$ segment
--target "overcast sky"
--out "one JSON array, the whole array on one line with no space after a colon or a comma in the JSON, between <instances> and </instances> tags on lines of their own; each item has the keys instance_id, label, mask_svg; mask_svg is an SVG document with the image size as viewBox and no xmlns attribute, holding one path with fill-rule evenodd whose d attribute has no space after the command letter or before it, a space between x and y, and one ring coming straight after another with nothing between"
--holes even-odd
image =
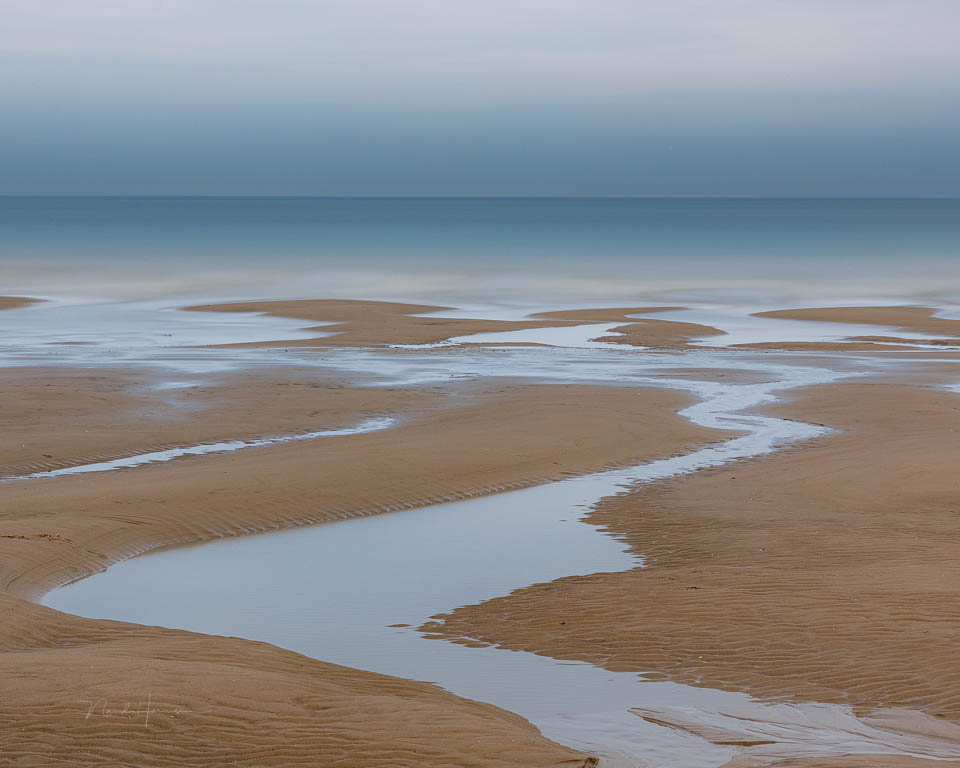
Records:
<instances>
[{"instance_id":1,"label":"overcast sky","mask_svg":"<svg viewBox=\"0 0 960 768\"><path fill-rule=\"evenodd\" d=\"M960 195L960 0L140 0L0 0L0 194L378 194Z\"/></svg>"}]
</instances>

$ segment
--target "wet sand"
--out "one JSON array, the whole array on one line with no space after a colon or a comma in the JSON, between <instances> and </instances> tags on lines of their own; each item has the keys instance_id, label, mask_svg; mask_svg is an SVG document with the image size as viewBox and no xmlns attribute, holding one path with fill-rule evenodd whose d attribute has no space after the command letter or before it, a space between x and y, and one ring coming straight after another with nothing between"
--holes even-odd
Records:
<instances>
[{"instance_id":1,"label":"wet sand","mask_svg":"<svg viewBox=\"0 0 960 768\"><path fill-rule=\"evenodd\" d=\"M630 315L657 313L680 309L679 307L635 307L630 308L568 310L536 314L535 317L559 320L573 321L579 324L621 322L625 324L612 329L611 335L598 337L597 341L610 342L657 349L681 349L691 345L695 338L722 334L719 330L710 326L695 323L672 321L654 318L635 318Z\"/></svg>"},{"instance_id":2,"label":"wet sand","mask_svg":"<svg viewBox=\"0 0 960 768\"><path fill-rule=\"evenodd\" d=\"M456 405L447 390L386 387L370 388L347 386L340 380L316 372L282 368L194 376L179 374L46 366L48 367L0 369L0 415L4 424L0 442L0 478L101 461L176 447L233 440L242 440L347 427L371 417L452 407Z\"/></svg>"},{"instance_id":3,"label":"wet sand","mask_svg":"<svg viewBox=\"0 0 960 768\"><path fill-rule=\"evenodd\" d=\"M929 729L935 717L944 735L960 744L960 667L955 663L960 631L957 505L960 415L956 393L891 380L837 384L801 392L793 401L768 409L784 417L827 424L839 430L814 442L758 459L665 482L604 500L589 517L647 557L647 569L566 579L531 587L481 605L461 608L425 628L452 639L464 637L559 658L584 660L616 671L634 671L690 684L741 691L772 700L815 701L849 704L859 712L910 710L925 714L904 716L902 728ZM915 759L850 757L844 761L788 761L777 765L918 765ZM696 725L679 719L674 725L697 732Z\"/></svg>"},{"instance_id":4,"label":"wet sand","mask_svg":"<svg viewBox=\"0 0 960 768\"><path fill-rule=\"evenodd\" d=\"M338 667L260 643L67 616L30 602L45 591L149 549L401 509L528 485L681 453L726 435L691 425L675 413L690 400L678 391L485 380L416 388L352 386L314 370L274 369L202 376L52 368L1 370L0 475L10 476L179 446L346 427L373 416L397 416L399 425L384 432L301 442L90 475L0 484L0 755L22 765L45 765L68 756L71 765L149 764L342 765L585 766L592 759L546 740L526 720L492 706L466 701L429 685ZM590 518L646 557L647 569L564 579L453 612L423 629L474 646L478 641L777 700L846 703L864 712L918 711L896 719L897 728L931 729L960 744L960 677L953 659L960 635L960 569L955 564L959 406L936 369L919 368L905 377L812 388L769 410L782 417L834 426L838 433L764 458L655 484L602 501ZM428 344L474 333L623 321L602 341L681 350L697 337L720 333L706 325L627 317L671 308L624 308L547 313L519 322L412 317L441 307L370 302L310 301L216 305L191 309L264 312L321 323L316 331L336 335L260 346ZM839 314L791 318L887 325L918 333L948 332L928 308L835 308ZM853 755L833 760L793 759L776 765L920 768L920 758ZM763 380L755 371L679 369L660 373L702 379ZM796 346L808 351L896 350L860 341ZM669 725L714 739L725 738L679 717ZM774 764L751 756L749 745L735 766ZM911 350L912 361L932 353Z\"/></svg>"},{"instance_id":5,"label":"wet sand","mask_svg":"<svg viewBox=\"0 0 960 768\"><path fill-rule=\"evenodd\" d=\"M0 484L4 512L0 520L0 535L15 536L1 547L0 586L27 597L55 586L136 550L252 529L338 519L513 487L524 487L575 474L586 473L683 451L696 444L720 439L724 434L691 425L675 412L691 401L685 394L655 389L561 385L466 385L457 400L444 398L452 407L394 412L402 423L383 432L278 445L219 456L189 457L136 469ZM50 536L68 540L87 565L50 558ZM14 566L17 556L9 547L38 561L28 572ZM117 538L118 552L103 546ZM396 398L384 391L385 403Z\"/></svg>"},{"instance_id":6,"label":"wet sand","mask_svg":"<svg viewBox=\"0 0 960 768\"><path fill-rule=\"evenodd\" d=\"M406 420L387 432L255 449L235 454L186 459L130 470L0 485L0 600L5 620L0 628L0 728L4 757L19 765L46 765L65 758L71 765L277 765L368 765L584 766L593 759L548 741L523 719L488 705L465 701L432 686L334 666L259 643L72 617L27 601L47 589L101 569L112 562L155 547L372 513L544 482L567 475L670 455L723 436L692 425L675 413L689 398L676 392L638 388L484 383L464 385L455 393L430 391L430 405L417 393L375 389L343 393L329 408L341 417L388 410ZM80 424L102 417L104 381L92 381L73 403L73 427L65 417L65 447L50 447L66 456L78 446ZM301 410L315 411L317 393L300 389L279 400L274 415L267 399L256 427L281 425ZM169 435L206 433L214 419L171 428ZM224 406L241 422L254 406ZM136 413L137 395L114 392L129 408ZM30 412L19 427L25 435L38 414ZM57 421L72 411L65 405L51 419ZM232 426L240 433L254 426L246 423ZM135 418L117 434L136 428ZM254 389L276 385L261 379Z\"/></svg>"},{"instance_id":7,"label":"wet sand","mask_svg":"<svg viewBox=\"0 0 960 768\"><path fill-rule=\"evenodd\" d=\"M935 317L938 309L922 306L853 306L780 310L756 313L756 317L763 317L838 323L849 323L865 325L879 325L898 328L903 331L956 338L960 336L960 320Z\"/></svg>"},{"instance_id":8,"label":"wet sand","mask_svg":"<svg viewBox=\"0 0 960 768\"><path fill-rule=\"evenodd\" d=\"M74 617L3 596L0 601L5 616L0 657L0 728L3 760L17 766L278 766L464 765L493 766L535 765L579 767L593 764L589 758L544 739L535 728L520 717L491 706L461 699L433 686L331 665L261 643Z\"/></svg>"},{"instance_id":9,"label":"wet sand","mask_svg":"<svg viewBox=\"0 0 960 768\"><path fill-rule=\"evenodd\" d=\"M0 310L14 309L29 305L41 301L38 299L22 297L0 296Z\"/></svg>"},{"instance_id":10,"label":"wet sand","mask_svg":"<svg viewBox=\"0 0 960 768\"><path fill-rule=\"evenodd\" d=\"M852 341L826 342L811 341L805 342L763 342L734 345L735 348L749 350L766 350L784 352L802 352L847 353L868 352L872 354L878 354L908 351L912 353L919 352L915 347L908 346L906 342L914 343L906 339L894 339L888 344L880 344L860 338Z\"/></svg>"},{"instance_id":11,"label":"wet sand","mask_svg":"<svg viewBox=\"0 0 960 768\"><path fill-rule=\"evenodd\" d=\"M416 345L438 343L451 337L471 334L544 327L552 324L545 321L506 321L421 317L417 315L452 309L448 307L373 301L319 299L287 301L261 301L191 306L182 308L189 311L228 312L257 312L279 317L293 318L324 324L306 329L328 334L316 338L253 343L241 346L271 346L281 342L284 346L384 346L392 344Z\"/></svg>"},{"instance_id":12,"label":"wet sand","mask_svg":"<svg viewBox=\"0 0 960 768\"><path fill-rule=\"evenodd\" d=\"M188 311L253 312L330 324L308 329L331 335L314 338L249 344L241 346L274 346L280 342L285 346L370 346L435 344L452 338L476 334L595 323L625 322L614 330L619 335L605 336L597 340L657 348L683 348L694 337L721 333L709 326L656 319L633 319L627 315L669 311L674 307L653 307L571 310L536 314L526 320L512 321L419 317L415 315L451 309L446 307L373 301L319 300L249 302L192 306L182 308Z\"/></svg>"},{"instance_id":13,"label":"wet sand","mask_svg":"<svg viewBox=\"0 0 960 768\"><path fill-rule=\"evenodd\" d=\"M902 332L944 337L944 339L904 338L880 335L863 335L851 336L849 344L835 345L849 351L858 351L866 349L876 349L878 344L894 349L893 345L905 343L929 345L934 348L943 345L960 345L960 320L935 317L937 309L923 306L868 306L864 307L834 307L781 310L757 313L753 316L771 318L865 325L876 325L895 328ZM787 349L786 345L769 345L776 348ZM824 350L824 345L818 345L817 349Z\"/></svg>"},{"instance_id":14,"label":"wet sand","mask_svg":"<svg viewBox=\"0 0 960 768\"><path fill-rule=\"evenodd\" d=\"M840 757L818 758L802 758L782 760L766 764L778 768L956 768L960 765L960 761L932 759L928 759L903 755L880 755L849 755ZM734 760L725 768L753 768L757 764L747 760L738 761Z\"/></svg>"}]
</instances>

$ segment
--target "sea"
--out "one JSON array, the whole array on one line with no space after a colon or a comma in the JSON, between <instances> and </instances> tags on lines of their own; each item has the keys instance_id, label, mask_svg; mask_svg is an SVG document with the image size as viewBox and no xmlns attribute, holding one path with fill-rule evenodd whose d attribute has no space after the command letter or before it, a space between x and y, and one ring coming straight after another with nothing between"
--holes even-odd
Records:
<instances>
[{"instance_id":1,"label":"sea","mask_svg":"<svg viewBox=\"0 0 960 768\"><path fill-rule=\"evenodd\" d=\"M25 295L69 301L167 301L174 303L256 298L353 298L399 300L456 306L553 307L693 303L776 306L882 302L954 304L960 299L960 199L584 198L331 198L309 197L0 197L0 295Z\"/></svg>"}]
</instances>

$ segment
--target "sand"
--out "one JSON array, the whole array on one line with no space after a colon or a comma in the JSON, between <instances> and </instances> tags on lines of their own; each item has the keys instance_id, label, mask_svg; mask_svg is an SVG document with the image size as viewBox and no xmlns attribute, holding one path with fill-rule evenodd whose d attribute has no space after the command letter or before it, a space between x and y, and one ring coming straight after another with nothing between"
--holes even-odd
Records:
<instances>
[{"instance_id":1,"label":"sand","mask_svg":"<svg viewBox=\"0 0 960 768\"><path fill-rule=\"evenodd\" d=\"M681 307L636 307L626 308L571 310L559 311L538 314L534 317L577 322L577 324L622 322L625 324L612 329L611 335L599 337L596 340L657 349L681 349L695 345L695 340L699 337L705 337L723 334L720 330L706 325L653 318L634 319L631 315L657 313L682 309Z\"/></svg>"},{"instance_id":2,"label":"sand","mask_svg":"<svg viewBox=\"0 0 960 768\"><path fill-rule=\"evenodd\" d=\"M946 337L949 341L936 341L910 338L910 343L926 343L934 346L945 343L960 344L960 320L935 317L936 308L920 306L868 306L864 307L836 307L781 310L758 313L754 316L774 318L893 327L905 332ZM878 342L895 343L905 341L901 338L879 335L875 336L852 336L854 342Z\"/></svg>"},{"instance_id":3,"label":"sand","mask_svg":"<svg viewBox=\"0 0 960 768\"><path fill-rule=\"evenodd\" d=\"M252 343L232 346L274 346L278 343L288 346L384 346L392 344L430 344L440 342L454 336L543 327L557 324L544 321L506 321L420 317L416 315L452 309L448 307L373 301L319 299L292 301L259 301L184 307L186 311L257 312L273 316L300 319L315 323L330 323L305 329L330 335L315 338Z\"/></svg>"},{"instance_id":4,"label":"sand","mask_svg":"<svg viewBox=\"0 0 960 768\"><path fill-rule=\"evenodd\" d=\"M669 480L604 500L589 517L647 556L648 569L563 579L482 604L462 608L425 627L445 638L468 637L560 658L584 660L614 670L650 673L651 677L748 693L773 700L816 701L853 705L859 713L900 707L937 717L960 744L960 674L956 651L960 642L960 567L955 556L960 546L960 440L959 396L936 387L877 381L838 384L800 392L794 401L768 409L786 417L827 424L841 430L803 446L686 478ZM917 760L889 758L786 762L782 765L918 765Z\"/></svg>"},{"instance_id":5,"label":"sand","mask_svg":"<svg viewBox=\"0 0 960 768\"><path fill-rule=\"evenodd\" d=\"M385 302L318 299L318 300L247 302L183 307L187 311L259 312L274 316L302 319L312 322L333 323L306 329L333 335L286 341L281 340L233 346L276 346L279 342L286 346L369 346L433 344L455 337L475 334L594 323L625 322L613 331L623 336L604 336L598 340L656 348L683 348L694 337L721 333L708 326L655 319L632 320L627 315L668 311L677 307L654 307L572 310L536 314L527 320L511 321L419 317L415 315L451 309L446 307Z\"/></svg>"},{"instance_id":6,"label":"sand","mask_svg":"<svg viewBox=\"0 0 960 768\"><path fill-rule=\"evenodd\" d=\"M0 439L0 477L27 474L189 445L266 437L348 427L368 418L419 409L435 409L453 405L445 390L384 387L370 388L352 387L316 372L282 368L196 376L116 370L57 367L0 369L0 417L4 426ZM188 385L174 388L158 388L159 383Z\"/></svg>"},{"instance_id":7,"label":"sand","mask_svg":"<svg viewBox=\"0 0 960 768\"><path fill-rule=\"evenodd\" d=\"M847 755L839 757L819 758L801 758L782 760L772 763L765 763L772 768L956 768L960 765L960 761L921 758L902 755L875 755ZM756 764L748 762L733 761L725 768L735 768L752 766Z\"/></svg>"},{"instance_id":8,"label":"sand","mask_svg":"<svg viewBox=\"0 0 960 768\"><path fill-rule=\"evenodd\" d=\"M416 406L393 412L405 421L389 431L255 448L218 457L191 457L141 468L0 485L4 513L0 518L0 534L29 537L0 544L0 587L27 597L81 575L84 569L72 560L50 559L50 534L71 540L92 570L135 549L205 538L246 528L339 519L343 516L381 511L388 506L417 505L509 487L523 487L567 476L645 460L652 455L668 455L704 441L718 439L718 433L691 425L674 412L690 400L684 394L653 389L552 385L464 385L455 397L441 397L447 407L425 408ZM28 571L7 567L9 546L39 561ZM119 552L104 551L103 542L119 537ZM388 392L382 393L386 404L396 398ZM184 521L189 521L189 532L180 531Z\"/></svg>"},{"instance_id":9,"label":"sand","mask_svg":"<svg viewBox=\"0 0 960 768\"><path fill-rule=\"evenodd\" d=\"M549 742L522 718L494 707L461 699L433 686L330 665L261 643L72 617L3 596L0 600L5 616L0 657L0 763L19 766L279 766L500 766L531 765L580 767L592 764L587 757Z\"/></svg>"},{"instance_id":10,"label":"sand","mask_svg":"<svg viewBox=\"0 0 960 768\"><path fill-rule=\"evenodd\" d=\"M884 353L909 351L913 355L921 354L916 345L922 345L939 354L954 355L955 351L941 351L939 347L960 345L960 320L933 317L938 309L918 306L872 306L868 307L834 307L780 310L757 313L753 316L794 320L883 326L896 328L907 333L933 335L946 337L941 339L912 338L881 335L853 335L842 341L814 342L801 342L787 340L733 345L737 348L764 350L801 352Z\"/></svg>"},{"instance_id":11,"label":"sand","mask_svg":"<svg viewBox=\"0 0 960 768\"><path fill-rule=\"evenodd\" d=\"M253 416L254 405L225 404L220 427L238 435L283 425L300 413L317 411L342 418L377 412L393 412L406 420L388 432L328 439L177 461L129 470L0 485L0 761L20 766L70 765L421 766L586 766L593 759L552 743L521 718L488 705L466 701L428 685L338 667L259 643L68 616L27 601L53 586L96 571L117 560L154 547L358 515L542 482L572 474L684 452L719 435L691 425L675 413L689 400L681 394L664 390L487 383L434 392L426 404L419 392L290 389L286 398L257 400L266 413ZM55 457L76 453L80 424L105 419L114 398L125 405L113 428L127 448L149 440L134 417L143 392L111 392L112 375L84 374L90 377L72 402L50 397L51 423L64 419L64 445L47 444ZM198 420L171 420L165 439L213 433L216 419L204 414L213 407L201 394ZM39 396L17 426L21 434L39 436L43 397ZM264 391L281 385L259 378L250 392ZM4 444L5 456L16 455L15 446Z\"/></svg>"},{"instance_id":12,"label":"sand","mask_svg":"<svg viewBox=\"0 0 960 768\"><path fill-rule=\"evenodd\" d=\"M14 309L29 305L30 304L39 302L41 300L38 299L22 297L0 296L0 310Z\"/></svg>"},{"instance_id":13,"label":"sand","mask_svg":"<svg viewBox=\"0 0 960 768\"><path fill-rule=\"evenodd\" d=\"M851 341L823 342L812 341L808 342L796 342L786 341L749 343L732 345L733 348L751 350L766 350L784 352L815 352L833 353L838 352L845 353L868 352L872 354L878 354L908 351L912 353L917 352L916 348L903 343L911 340L899 339L889 344L881 344L851 337Z\"/></svg>"},{"instance_id":14,"label":"sand","mask_svg":"<svg viewBox=\"0 0 960 768\"><path fill-rule=\"evenodd\" d=\"M183 445L343 427L372 416L397 415L401 424L390 431L289 444L98 474L0 485L0 765L139 766L587 766L593 759L546 740L524 719L495 707L461 699L432 686L339 667L260 643L67 616L30 602L51 588L152 548L386 511L527 485L684 452L725 436L690 424L675 414L689 399L665 390L487 381L422 388L356 388L312 368L204 375L199 386L158 390L150 373L39 368L0 371L0 475L9 476ZM590 517L647 557L648 569L564 579L456 611L425 627L439 638L487 642L686 683L746 692L768 699L850 704L862 713L910 709L936 718L948 734L960 729L960 669L954 661L960 630L957 512L960 417L957 395L940 390L943 374L918 366L907 379L860 381L807 390L770 410L786 417L836 426L838 433L767 457L656 484L603 501ZM440 307L363 302L310 301L215 305L207 311L260 311L317 322L336 321L335 336L282 344L382 346L391 343L431 343L458 335L561 324L624 323L610 341L677 350L714 331L706 326L627 316L669 308L624 308L550 313L519 323L411 317ZM839 308L823 320L891 325L919 333L953 333L926 308ZM780 768L922 768L933 761L897 756L850 755L842 758L780 760ZM711 379L755 380L735 370L695 373ZM837 349L878 349L863 339ZM729 768L758 765L746 755Z\"/></svg>"}]
</instances>

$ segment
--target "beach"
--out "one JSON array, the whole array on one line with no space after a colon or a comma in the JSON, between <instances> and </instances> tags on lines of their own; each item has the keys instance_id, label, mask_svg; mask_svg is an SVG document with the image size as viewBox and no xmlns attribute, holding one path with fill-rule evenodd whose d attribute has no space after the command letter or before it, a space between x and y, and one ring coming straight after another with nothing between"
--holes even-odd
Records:
<instances>
[{"instance_id":1,"label":"beach","mask_svg":"<svg viewBox=\"0 0 960 768\"><path fill-rule=\"evenodd\" d=\"M435 316L450 307L422 306L366 301L317 300L310 301L250 302L187 307L191 311L253 312L312 321L323 320L330 324L312 329L331 334L315 338L286 341L292 345L322 346L393 345L424 345L441 343L453 338L482 334L593 324L611 324L610 336L598 336L595 340L658 348L682 348L694 337L720 333L716 329L698 324L635 317L639 315L670 311L672 307L649 307L564 310L536 314L528 321L476 320ZM265 346L276 345L275 341L259 343Z\"/></svg>"},{"instance_id":2,"label":"beach","mask_svg":"<svg viewBox=\"0 0 960 768\"><path fill-rule=\"evenodd\" d=\"M196 442L254 437L308 427L302 415L335 427L386 412L404 423L379 435L348 437L121 471L5 483L0 539L4 554L4 758L40 766L54 754L72 754L76 764L151 760L151 765L178 764L180 753L224 763L369 765L380 756L400 766L470 761L485 765L586 765L589 759L547 741L521 719L492 707L464 701L433 687L339 668L260 644L69 617L23 600L135 554L159 547L429 504L434 500L471 496L641 461L718 438L713 432L693 427L675 415L685 398L655 389L502 384L442 389L355 389L338 382L304 384L301 374L244 374L191 394L188 411L143 395L143 383L125 372L22 369L6 373L5 388L32 394L6 432L4 477ZM158 427L143 431L144 409Z\"/></svg>"},{"instance_id":3,"label":"beach","mask_svg":"<svg viewBox=\"0 0 960 768\"><path fill-rule=\"evenodd\" d=\"M7 296L0 296L0 310L9 309L14 309L30 305L30 304L35 302L36 300L30 298Z\"/></svg>"},{"instance_id":4,"label":"beach","mask_svg":"<svg viewBox=\"0 0 960 768\"><path fill-rule=\"evenodd\" d=\"M954 656L958 630L955 600L958 574L949 554L956 545L955 409L954 394L895 381L857 382L810 390L774 410L782 416L822 422L837 431L806 446L680 481L670 481L605 500L591 515L592 521L625 538L648 558L648 568L617 574L601 574L540 585L485 604L461 609L427 627L429 631L596 663L613 670L641 670L700 685L746 691L768 699L844 703L859 711L903 716L902 728L911 728L907 709L915 712L913 727L959 735ZM678 727L698 728L678 715Z\"/></svg>"},{"instance_id":5,"label":"beach","mask_svg":"<svg viewBox=\"0 0 960 768\"><path fill-rule=\"evenodd\" d=\"M674 290L565 302L560 291L521 303L411 291L408 299L250 290L242 301L235 290L90 298L11 285L0 303L0 559L0 762L15 765L477 766L902 767L960 764L960 720L954 651L960 632L960 571L954 566L960 331L955 302L904 295L898 303L798 300L672 301ZM114 599L117 585L134 588L128 604Z\"/></svg>"},{"instance_id":6,"label":"beach","mask_svg":"<svg viewBox=\"0 0 960 768\"><path fill-rule=\"evenodd\" d=\"M0 360L0 768L960 768L960 72L960 2L949 0L552 2L103 0L81 3L9 0L0 30Z\"/></svg>"}]
</instances>

